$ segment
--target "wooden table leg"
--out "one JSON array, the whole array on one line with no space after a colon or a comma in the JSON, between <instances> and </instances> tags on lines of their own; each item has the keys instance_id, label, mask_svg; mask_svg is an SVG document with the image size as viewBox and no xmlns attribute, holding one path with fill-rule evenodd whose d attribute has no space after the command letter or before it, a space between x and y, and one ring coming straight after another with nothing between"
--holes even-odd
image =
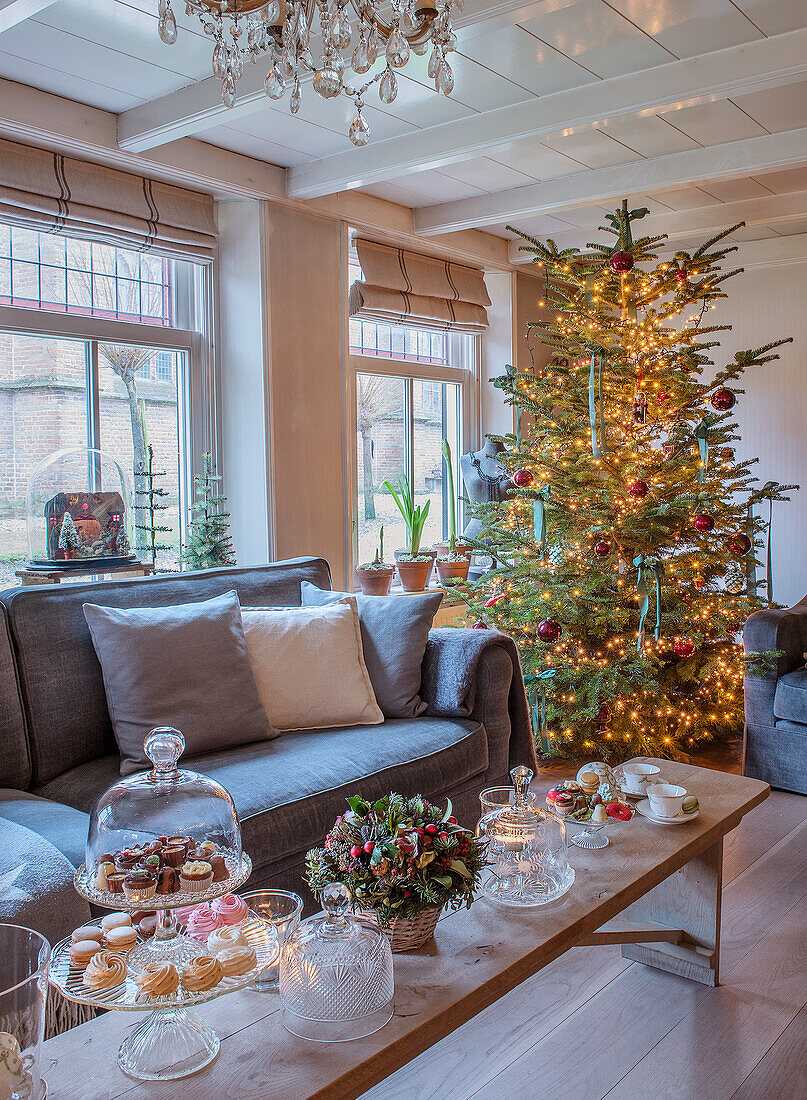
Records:
<instances>
[{"instance_id":1,"label":"wooden table leg","mask_svg":"<svg viewBox=\"0 0 807 1100\"><path fill-rule=\"evenodd\" d=\"M719 983L719 962L722 883L723 843L722 839L680 869L626 909L622 915L627 920L640 922L646 920L684 931L684 938L678 943L656 943L652 947L634 943L623 944L622 953L624 957L713 986Z\"/></svg>"}]
</instances>

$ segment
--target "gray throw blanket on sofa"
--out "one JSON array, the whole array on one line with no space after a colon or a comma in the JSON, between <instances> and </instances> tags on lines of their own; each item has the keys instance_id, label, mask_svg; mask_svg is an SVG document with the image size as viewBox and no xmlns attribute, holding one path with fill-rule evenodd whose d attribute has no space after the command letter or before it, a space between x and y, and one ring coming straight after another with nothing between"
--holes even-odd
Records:
<instances>
[{"instance_id":1,"label":"gray throw blanket on sofa","mask_svg":"<svg viewBox=\"0 0 807 1100\"><path fill-rule=\"evenodd\" d=\"M512 668L508 705L512 733L510 743L510 768L524 763L536 771L538 767L525 689L516 646L510 637L494 630L464 630L449 627L431 629L423 664L422 695L428 702L428 714L467 718L477 709L479 701L475 697L478 664L484 653L491 648L501 648L510 660Z\"/></svg>"}]
</instances>

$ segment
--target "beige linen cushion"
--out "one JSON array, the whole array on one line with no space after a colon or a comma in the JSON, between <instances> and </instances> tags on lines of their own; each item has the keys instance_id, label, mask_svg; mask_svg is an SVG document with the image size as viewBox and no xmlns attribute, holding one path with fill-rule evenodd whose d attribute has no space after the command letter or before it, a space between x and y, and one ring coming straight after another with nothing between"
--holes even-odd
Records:
<instances>
[{"instance_id":1,"label":"beige linen cushion","mask_svg":"<svg viewBox=\"0 0 807 1100\"><path fill-rule=\"evenodd\" d=\"M383 722L384 716L377 703L364 659L356 599L348 599L342 603L321 607L282 609L241 607L241 613L247 646L261 701L274 728L282 731L376 724Z\"/></svg>"}]
</instances>

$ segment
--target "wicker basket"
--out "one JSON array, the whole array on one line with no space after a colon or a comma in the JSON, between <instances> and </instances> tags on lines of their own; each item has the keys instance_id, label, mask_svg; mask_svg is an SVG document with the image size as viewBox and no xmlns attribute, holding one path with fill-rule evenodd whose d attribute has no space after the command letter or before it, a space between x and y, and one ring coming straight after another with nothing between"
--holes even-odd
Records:
<instances>
[{"instance_id":1,"label":"wicker basket","mask_svg":"<svg viewBox=\"0 0 807 1100\"><path fill-rule=\"evenodd\" d=\"M417 949L423 946L433 937L443 906L431 906L423 909L416 917L408 918L394 918L382 930L390 942L393 953L401 953ZM361 911L359 915L375 920L377 915L372 911Z\"/></svg>"}]
</instances>

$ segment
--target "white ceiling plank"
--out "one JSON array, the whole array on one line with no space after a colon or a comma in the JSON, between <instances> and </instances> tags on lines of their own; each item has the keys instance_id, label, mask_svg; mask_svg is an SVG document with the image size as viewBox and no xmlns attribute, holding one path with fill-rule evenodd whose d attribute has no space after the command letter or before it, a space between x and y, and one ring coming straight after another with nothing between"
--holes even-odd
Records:
<instances>
[{"instance_id":1,"label":"white ceiling plank","mask_svg":"<svg viewBox=\"0 0 807 1100\"><path fill-rule=\"evenodd\" d=\"M752 21L745 17L732 0L678 0L662 3L657 0L608 0L609 5L620 12L680 58L690 57L711 50L717 50L760 38L761 34Z\"/></svg>"},{"instance_id":2,"label":"white ceiling plank","mask_svg":"<svg viewBox=\"0 0 807 1100\"><path fill-rule=\"evenodd\" d=\"M32 17L57 2L57 0L0 0L0 34Z\"/></svg>"},{"instance_id":3,"label":"white ceiling plank","mask_svg":"<svg viewBox=\"0 0 807 1100\"><path fill-rule=\"evenodd\" d=\"M807 74L807 28L776 39L765 39L693 59L661 65L647 72L633 73L602 81L593 88L573 89L432 128L305 165L290 171L289 194L299 198L311 198L392 178L408 172L441 167L456 160L471 159L516 142L561 131L568 132L620 116L665 111L681 105L719 99L803 80ZM139 121L127 134L130 141L138 142L146 131L159 129L159 121L149 121L150 106L135 109L130 117Z\"/></svg>"},{"instance_id":4,"label":"white ceiling plank","mask_svg":"<svg viewBox=\"0 0 807 1100\"><path fill-rule=\"evenodd\" d=\"M748 166L754 164L754 174L807 162L807 127L781 134L767 135L703 149L695 149L667 156L573 174L564 178L562 186L553 181L537 183L479 198L445 204L415 212L416 231L428 236L471 227L480 228L536 213L560 211L566 208L616 200L626 193L650 191L748 174Z\"/></svg>"}]
</instances>

